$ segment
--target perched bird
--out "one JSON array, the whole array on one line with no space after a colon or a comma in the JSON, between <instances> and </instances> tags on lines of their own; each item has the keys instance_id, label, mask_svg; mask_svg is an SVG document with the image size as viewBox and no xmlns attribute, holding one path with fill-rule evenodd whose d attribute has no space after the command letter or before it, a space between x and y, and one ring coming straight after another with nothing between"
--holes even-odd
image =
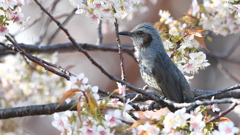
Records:
<instances>
[{"instance_id":1,"label":"perched bird","mask_svg":"<svg viewBox=\"0 0 240 135\"><path fill-rule=\"evenodd\" d=\"M117 34L121 35L130 36L133 41L137 57L138 65L139 65L140 73L144 81L154 92L157 96L161 97L165 97L169 99L179 103L188 102L194 102L194 96L188 83L181 71L179 70L171 60L165 51L163 44L158 31L149 23L143 23L136 26L133 30L129 31L120 32ZM167 106L172 113L177 110L172 106Z\"/></svg>"}]
</instances>

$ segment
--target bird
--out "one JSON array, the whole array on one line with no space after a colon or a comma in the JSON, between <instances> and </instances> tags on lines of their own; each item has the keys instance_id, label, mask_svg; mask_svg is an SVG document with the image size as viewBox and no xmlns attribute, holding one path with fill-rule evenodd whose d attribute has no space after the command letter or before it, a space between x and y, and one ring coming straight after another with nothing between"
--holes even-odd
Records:
<instances>
[{"instance_id":1,"label":"bird","mask_svg":"<svg viewBox=\"0 0 240 135\"><path fill-rule=\"evenodd\" d=\"M137 60L141 76L143 80L155 94L157 96L161 98L166 98L178 103L182 103L187 102L187 103L195 101L194 96L189 84L183 74L176 66L167 54L165 50L164 51L164 46L158 30L153 27L150 23L141 23L133 28L131 31L118 32L119 35L129 36L132 39L135 50L135 55L137 56ZM166 105L171 112L174 112L178 109L172 106Z\"/></svg>"}]
</instances>

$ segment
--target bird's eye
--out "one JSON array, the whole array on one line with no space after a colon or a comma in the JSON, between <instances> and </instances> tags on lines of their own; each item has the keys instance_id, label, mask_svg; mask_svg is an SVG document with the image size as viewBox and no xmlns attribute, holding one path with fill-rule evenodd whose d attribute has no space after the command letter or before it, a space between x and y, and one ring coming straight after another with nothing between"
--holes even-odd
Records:
<instances>
[{"instance_id":1,"label":"bird's eye","mask_svg":"<svg viewBox=\"0 0 240 135\"><path fill-rule=\"evenodd\" d=\"M141 35L142 33L143 35L143 31L138 31L137 34Z\"/></svg>"}]
</instances>

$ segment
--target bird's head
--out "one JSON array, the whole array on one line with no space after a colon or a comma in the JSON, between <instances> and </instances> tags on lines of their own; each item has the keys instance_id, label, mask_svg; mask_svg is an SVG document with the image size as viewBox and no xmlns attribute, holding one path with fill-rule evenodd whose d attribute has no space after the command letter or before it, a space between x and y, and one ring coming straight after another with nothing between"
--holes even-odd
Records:
<instances>
[{"instance_id":1,"label":"bird's head","mask_svg":"<svg viewBox=\"0 0 240 135\"><path fill-rule=\"evenodd\" d=\"M162 44L161 37L160 39L159 32L149 23L144 23L140 24L135 27L130 31L125 31L117 33L120 35L123 35L131 37L136 48L136 49L141 50L141 48L145 48L156 44L157 45L159 45L163 47Z\"/></svg>"}]
</instances>

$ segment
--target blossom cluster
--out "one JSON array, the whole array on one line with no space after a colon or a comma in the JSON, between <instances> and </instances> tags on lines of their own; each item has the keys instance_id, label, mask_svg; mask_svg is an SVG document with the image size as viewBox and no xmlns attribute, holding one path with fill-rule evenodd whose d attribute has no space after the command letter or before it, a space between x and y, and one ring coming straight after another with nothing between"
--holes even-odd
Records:
<instances>
[{"instance_id":1,"label":"blossom cluster","mask_svg":"<svg viewBox=\"0 0 240 135\"><path fill-rule=\"evenodd\" d=\"M192 132L190 133L200 133L200 132L206 125L203 120L204 117L200 111L200 107L191 112L191 114L187 113L186 112L186 108L185 108L178 110L174 113L170 113L166 115L163 121L164 126L163 131L163 133L172 133L177 131L174 131L178 128L180 128L184 129L189 128L188 130ZM189 126L186 125L188 124L187 121L189 119L190 119L189 124Z\"/></svg>"},{"instance_id":2,"label":"blossom cluster","mask_svg":"<svg viewBox=\"0 0 240 135\"><path fill-rule=\"evenodd\" d=\"M235 127L232 121L221 121L216 124L217 127L218 125L218 130L213 130L214 123L209 124L205 124L205 119L207 119L202 113L201 107L199 107L194 110L195 111L191 111L191 113L186 113L186 109L184 108L181 109L176 111L177 112L167 114L164 119L163 122L164 127L162 130L162 134L174 134L172 135L178 134L182 135L187 134L196 135L194 134L202 135L206 135L210 134L213 135L226 134L233 135L239 132L240 131L239 128Z\"/></svg>"},{"instance_id":3,"label":"blossom cluster","mask_svg":"<svg viewBox=\"0 0 240 135\"><path fill-rule=\"evenodd\" d=\"M194 74L197 73L201 69L203 69L210 65L210 64L206 58L206 54L201 51L198 51L199 46L200 48L200 43L195 39L195 35L193 34L183 37L176 26L170 26L171 28L169 31L168 35L170 36L166 37L165 38L165 33L161 33L165 50L169 56L182 73L186 73L185 77L189 80L190 79L192 79ZM166 14L167 14L171 15L167 12L165 11L160 11L161 16L162 15L166 17L165 18L160 18L165 21L164 22L173 20L172 19L172 18L166 16ZM179 45L175 42L180 41Z\"/></svg>"},{"instance_id":4,"label":"blossom cluster","mask_svg":"<svg viewBox=\"0 0 240 135\"><path fill-rule=\"evenodd\" d=\"M6 35L9 31L8 26L13 23L19 25L21 28L21 30L26 29L24 28L28 27L28 26L27 22L29 18L28 16L25 20L24 18L24 14L22 12L21 6L24 5L28 5L33 3L33 1L31 0L0 0L0 36L2 36ZM44 0L40 0L38 1L42 1Z\"/></svg>"},{"instance_id":5,"label":"blossom cluster","mask_svg":"<svg viewBox=\"0 0 240 135\"><path fill-rule=\"evenodd\" d=\"M197 17L200 21L198 25L202 26L202 29L209 30L213 32L218 35L219 34L225 36L231 34L236 34L240 32L240 18L239 11L240 4L239 6L238 0L204 0L202 5L198 5L197 0L193 0L192 7L192 15Z\"/></svg>"},{"instance_id":6,"label":"blossom cluster","mask_svg":"<svg viewBox=\"0 0 240 135\"><path fill-rule=\"evenodd\" d=\"M76 134L103 135L113 135L115 131L116 126L122 125L120 118L126 117L128 111L133 108L129 105L129 100L125 103L120 103L117 99L113 99L109 100L108 98L101 102L101 107L98 105L97 101L99 101L100 97L98 93L98 86L92 86L88 84L88 80L83 73L76 76L69 77L72 84L71 90L66 92L68 93L74 91L75 96L70 98L70 97L66 100L67 104L72 98L76 97L79 99L79 103L80 108L78 108L78 116L76 112L72 112L68 111L62 114L54 113L54 120L51 124L58 129L63 133L70 134ZM114 110L110 110L105 113L101 112L100 109L106 107L106 104L110 104L109 103L118 108ZM76 117L80 117L77 120ZM76 121L79 120L81 121Z\"/></svg>"},{"instance_id":7,"label":"blossom cluster","mask_svg":"<svg viewBox=\"0 0 240 135\"><path fill-rule=\"evenodd\" d=\"M240 32L240 21L239 16L240 6L236 0L204 0L202 5L198 4L197 0L193 0L191 8L188 14L177 20L174 20L170 13L167 11L160 10L159 15L161 16L160 20L156 24L157 27L159 27L160 34L163 38L165 49L169 56L175 63L178 68L184 73L186 73L186 79L192 79L194 74L200 70L210 65L206 59L206 55L202 52L198 50L200 47L205 48L204 38L201 33L204 30L209 30L216 34L219 34L225 36L229 34L236 34ZM199 29L201 30L194 30L191 28ZM192 24L189 26L187 25Z\"/></svg>"},{"instance_id":8,"label":"blossom cluster","mask_svg":"<svg viewBox=\"0 0 240 135\"><path fill-rule=\"evenodd\" d=\"M97 135L113 135L114 131L110 131L110 127L108 127L105 125L101 125L101 123L93 119L91 118L93 117L88 117L88 119L84 119L84 121L80 124L77 118L77 112L71 111L66 111L62 113L55 113L53 114L54 120L52 123L53 126L62 132L62 134L72 135L73 134L78 134ZM118 121L120 121L115 118L116 117L110 116L111 120L108 120L109 124L113 123L115 125L111 125L111 127L114 127ZM107 124L106 121L103 123ZM107 114L106 116L108 116Z\"/></svg>"},{"instance_id":9,"label":"blossom cluster","mask_svg":"<svg viewBox=\"0 0 240 135\"><path fill-rule=\"evenodd\" d=\"M203 69L210 65L210 64L206 58L206 54L200 51L196 52L197 48L200 46L199 42L194 39L194 35L191 36L183 38L179 48L175 50L174 47L176 47L176 44L173 43L168 40L163 41L166 52L167 52L168 56L173 58L171 59L175 62L176 66L184 73L191 74L199 73L197 72L201 69ZM193 76L188 76L187 79L193 78ZM175 28L174 26L173 28ZM173 34L172 36L174 36ZM178 36L177 34L176 36Z\"/></svg>"},{"instance_id":10,"label":"blossom cluster","mask_svg":"<svg viewBox=\"0 0 240 135\"><path fill-rule=\"evenodd\" d=\"M131 16L133 12L138 11L136 8L136 5L140 4L138 3L144 3L144 0L87 0L89 1L81 0L69 0L72 6L79 9L75 12L78 14L83 14L87 17L91 19L92 21L99 20L106 20L113 23L114 21L115 23L115 19L124 19L127 15ZM143 9L140 11L144 12L147 10L148 10L146 6L143 4L142 4L141 8ZM155 4L158 1L154 0L149 1Z\"/></svg>"},{"instance_id":11,"label":"blossom cluster","mask_svg":"<svg viewBox=\"0 0 240 135\"><path fill-rule=\"evenodd\" d=\"M146 5L146 1L144 0L69 0L70 3L73 7L79 9L75 12L78 14L83 14L85 15L92 20L99 20L97 19L106 20L111 22L115 22L115 19L124 19L127 15L129 19L132 19L133 13L140 10L142 13L147 11L149 9ZM28 21L30 17L24 18L24 15L21 8L23 5L28 5L33 4L33 0L0 0L0 36L4 36L5 35L9 32L9 28L12 24L16 24L20 26L20 30L23 30L28 27ZM158 0L149 0L151 3L156 4ZM39 2L43 2L45 0L38 0ZM138 7L139 3L142 3Z\"/></svg>"},{"instance_id":12,"label":"blossom cluster","mask_svg":"<svg viewBox=\"0 0 240 135\"><path fill-rule=\"evenodd\" d=\"M62 78L46 70L42 67L30 61L27 61L19 54L14 55L16 56L10 55L7 56L2 59L2 63L0 63L0 82L2 85L0 86L1 94L4 95L1 99L2 102L1 107L2 108L17 106L21 102L25 102L30 100L32 102L36 104L55 102L58 102L58 97L62 94L54 90L65 91L65 87L69 87L70 83L66 81ZM39 55L39 57L52 63L57 63L57 57L58 53L55 53L50 56ZM17 69L16 67L17 64Z\"/></svg>"},{"instance_id":13,"label":"blossom cluster","mask_svg":"<svg viewBox=\"0 0 240 135\"><path fill-rule=\"evenodd\" d=\"M51 103L59 101L59 98L64 91L72 85L63 78L60 77L52 73L47 71L42 67L32 62L25 59L19 53L14 55L10 55L6 56L1 59L0 68L0 96L1 94L0 102L0 108L7 108L37 104L42 104ZM1 121L0 125L16 125L7 127L8 131L14 132L17 134L24 134L26 131L21 128L19 121L19 119L13 119L9 120ZM43 55L38 55L38 57L52 63L56 63L58 59L57 58L57 52L49 56ZM2 126L0 128L2 132L7 134L7 130L4 130Z\"/></svg>"},{"instance_id":14,"label":"blossom cluster","mask_svg":"<svg viewBox=\"0 0 240 135\"><path fill-rule=\"evenodd\" d=\"M83 117L78 121L77 111L73 112L67 111L63 113L56 113L53 115L54 119L52 125L61 131L66 134L77 134L100 135L104 134L105 135L122 134L126 133L134 135L144 134L149 135L161 134L166 135L183 135L188 134L193 135L197 134L198 135L215 135L224 134L233 135L240 132L239 128L235 127L233 121L225 121L213 122L206 124L205 122L209 119L211 119L211 116L203 115L206 110L202 107L198 107L189 113L186 112L186 108L180 109L173 113L171 112L166 115L167 116L160 117L156 120L151 119L150 117L145 114L141 114L146 116L145 120L135 121L134 125L124 125L121 119L124 119L126 122L127 117L121 114L123 112L117 109L113 111L108 111L104 114L102 114L101 122L97 119L85 114L80 114L86 116L84 119ZM129 130L117 130L122 128Z\"/></svg>"}]
</instances>

